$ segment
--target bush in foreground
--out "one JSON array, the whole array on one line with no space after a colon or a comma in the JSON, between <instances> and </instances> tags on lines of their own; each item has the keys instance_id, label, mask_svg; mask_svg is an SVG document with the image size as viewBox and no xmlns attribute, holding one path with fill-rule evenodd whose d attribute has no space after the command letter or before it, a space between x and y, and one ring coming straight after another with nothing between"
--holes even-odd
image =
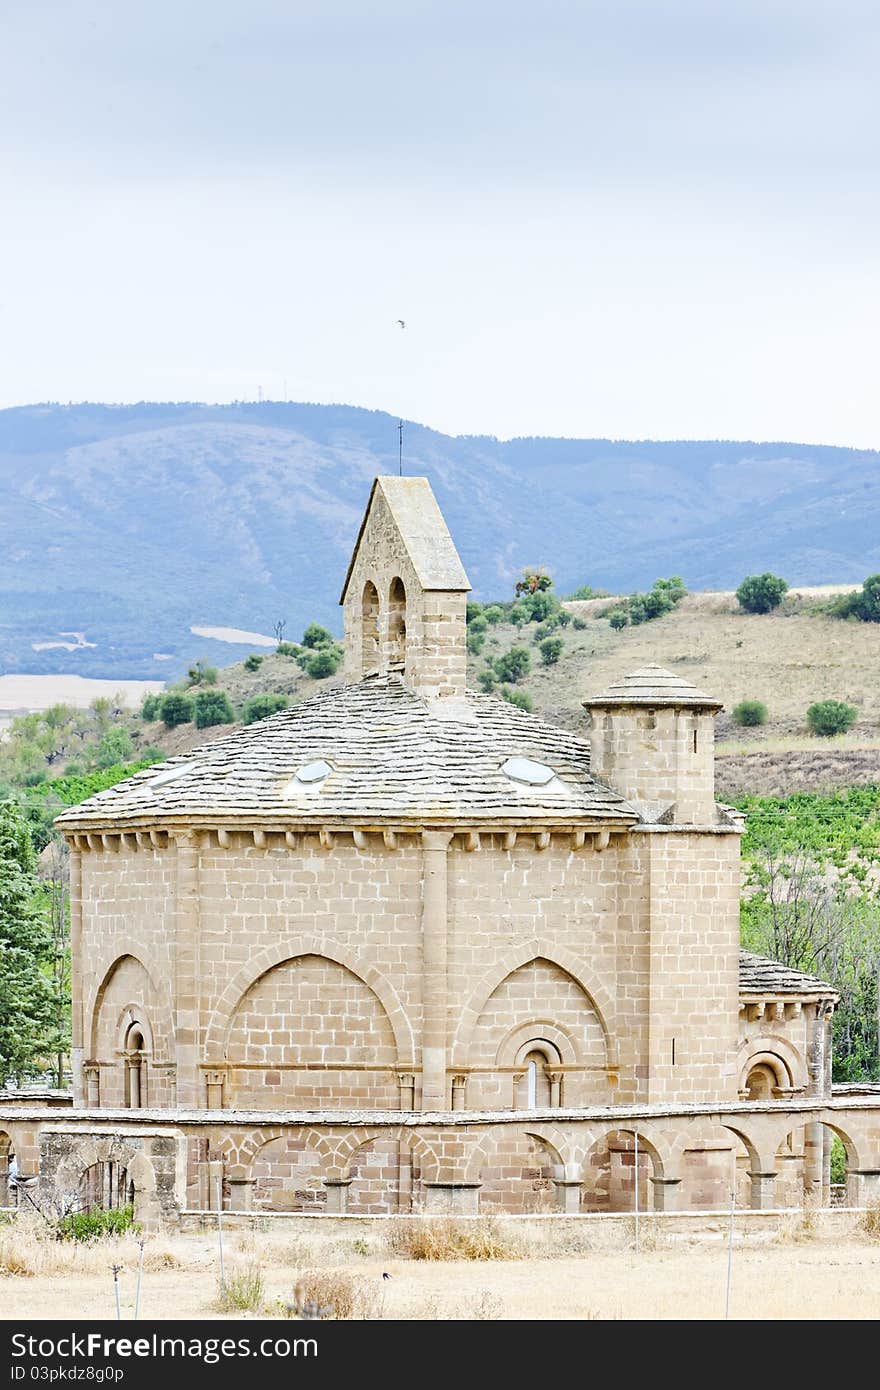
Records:
<instances>
[{"instance_id":1,"label":"bush in foreground","mask_svg":"<svg viewBox=\"0 0 880 1390\"><path fill-rule=\"evenodd\" d=\"M458 1222L452 1217L423 1218L398 1218L388 1234L389 1251L394 1255L415 1260L432 1261L466 1260L473 1261L505 1260L517 1258L521 1251L503 1232L497 1220L487 1216L475 1221Z\"/></svg>"},{"instance_id":2,"label":"bush in foreground","mask_svg":"<svg viewBox=\"0 0 880 1390\"><path fill-rule=\"evenodd\" d=\"M734 722L743 727L755 727L767 723L768 713L767 707L760 701L747 699L733 707L732 716Z\"/></svg>"},{"instance_id":3,"label":"bush in foreground","mask_svg":"<svg viewBox=\"0 0 880 1390\"><path fill-rule=\"evenodd\" d=\"M159 707L159 717L167 728L173 728L192 721L194 714L194 706L192 698L180 692L172 691L162 697Z\"/></svg>"},{"instance_id":4,"label":"bush in foreground","mask_svg":"<svg viewBox=\"0 0 880 1390\"><path fill-rule=\"evenodd\" d=\"M97 1209L70 1213L58 1222L57 1229L60 1238L82 1242L95 1240L107 1236L119 1236L129 1232L137 1232L141 1229L134 1221L134 1207L129 1204L112 1210Z\"/></svg>"},{"instance_id":5,"label":"bush in foreground","mask_svg":"<svg viewBox=\"0 0 880 1390\"><path fill-rule=\"evenodd\" d=\"M807 711L807 722L812 733L825 738L847 732L856 721L857 713L856 708L841 701L829 699L812 704Z\"/></svg>"}]
</instances>

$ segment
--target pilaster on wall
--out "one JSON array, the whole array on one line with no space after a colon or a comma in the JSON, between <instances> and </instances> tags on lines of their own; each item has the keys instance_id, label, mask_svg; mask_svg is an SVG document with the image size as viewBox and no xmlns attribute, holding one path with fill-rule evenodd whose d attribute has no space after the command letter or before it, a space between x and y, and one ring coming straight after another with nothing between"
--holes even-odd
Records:
<instances>
[{"instance_id":1,"label":"pilaster on wall","mask_svg":"<svg viewBox=\"0 0 880 1390\"><path fill-rule=\"evenodd\" d=\"M200 943L199 878L199 838L194 832L174 832L176 863L175 962L175 1024L177 1055L177 1105L197 1107L204 1104L199 1066L200 1020L200 991L199 968Z\"/></svg>"},{"instance_id":2,"label":"pilaster on wall","mask_svg":"<svg viewBox=\"0 0 880 1390\"><path fill-rule=\"evenodd\" d=\"M82 852L71 843L69 855L70 937L71 967L71 1059L74 1102L75 1106L84 1106L87 1102L83 1072L84 1052L84 1031L82 985L83 966L82 953Z\"/></svg>"},{"instance_id":3,"label":"pilaster on wall","mask_svg":"<svg viewBox=\"0 0 880 1390\"><path fill-rule=\"evenodd\" d=\"M648 890L648 958L647 1103L733 1101L737 1098L736 1054L739 983L739 836L654 829L639 834L641 864Z\"/></svg>"},{"instance_id":4,"label":"pilaster on wall","mask_svg":"<svg viewBox=\"0 0 880 1390\"><path fill-rule=\"evenodd\" d=\"M422 1109L439 1110L447 1108L446 1080L447 1064L447 997L448 991L447 968L448 908L447 877L448 869L447 856L452 837L449 832L427 831L422 834L423 867L422 892Z\"/></svg>"}]
</instances>

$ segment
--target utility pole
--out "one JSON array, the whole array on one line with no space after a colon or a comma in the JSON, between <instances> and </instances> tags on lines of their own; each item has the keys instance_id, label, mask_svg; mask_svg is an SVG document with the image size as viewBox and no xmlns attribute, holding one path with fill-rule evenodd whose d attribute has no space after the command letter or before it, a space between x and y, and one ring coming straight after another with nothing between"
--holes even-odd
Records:
<instances>
[{"instance_id":1,"label":"utility pole","mask_svg":"<svg viewBox=\"0 0 880 1390\"><path fill-rule=\"evenodd\" d=\"M402 478L403 437L404 423L401 419L398 424L399 442L399 474Z\"/></svg>"}]
</instances>

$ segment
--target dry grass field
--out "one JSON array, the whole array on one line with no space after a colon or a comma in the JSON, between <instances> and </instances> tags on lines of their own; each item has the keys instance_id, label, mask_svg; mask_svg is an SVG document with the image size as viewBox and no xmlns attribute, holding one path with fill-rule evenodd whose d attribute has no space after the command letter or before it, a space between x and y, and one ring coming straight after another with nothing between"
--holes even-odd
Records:
<instances>
[{"instance_id":1,"label":"dry grass field","mask_svg":"<svg viewBox=\"0 0 880 1390\"><path fill-rule=\"evenodd\" d=\"M551 1254L505 1230L496 1251L516 1258L422 1261L395 1254L383 1233L352 1237L228 1231L225 1244L227 1284L244 1307L224 1306L219 1298L217 1240L213 1232L147 1238L140 1312L142 1318L165 1320L291 1315L284 1309L314 1292L326 1315L410 1320L559 1319L714 1319L723 1317L727 1256L723 1221L686 1235L658 1233L646 1222L641 1253L635 1254L629 1223L592 1228L586 1221ZM880 1241L860 1231L856 1217L849 1235L804 1233L793 1216L778 1230L738 1236L734 1247L731 1316L743 1320L876 1318L880 1309ZM121 1304L125 1320L133 1316L138 1252L133 1238L82 1246L40 1241L31 1228L14 1234L0 1232L0 1319L75 1319L115 1317L111 1265L121 1264Z\"/></svg>"}]
</instances>

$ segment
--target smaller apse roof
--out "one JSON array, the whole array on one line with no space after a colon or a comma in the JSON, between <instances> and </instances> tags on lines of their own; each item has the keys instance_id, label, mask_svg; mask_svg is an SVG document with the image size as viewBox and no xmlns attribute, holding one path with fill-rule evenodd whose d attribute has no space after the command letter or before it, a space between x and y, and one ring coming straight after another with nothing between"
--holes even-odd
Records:
<instances>
[{"instance_id":1,"label":"smaller apse roof","mask_svg":"<svg viewBox=\"0 0 880 1390\"><path fill-rule=\"evenodd\" d=\"M740 994L801 996L805 995L838 998L838 993L830 983L751 952L740 951Z\"/></svg>"},{"instance_id":2,"label":"smaller apse roof","mask_svg":"<svg viewBox=\"0 0 880 1390\"><path fill-rule=\"evenodd\" d=\"M430 591L469 591L471 586L427 477L379 476L375 479L348 569L340 600L344 601L365 529L378 491L385 499L422 589Z\"/></svg>"},{"instance_id":3,"label":"smaller apse roof","mask_svg":"<svg viewBox=\"0 0 880 1390\"><path fill-rule=\"evenodd\" d=\"M700 708L710 711L719 711L723 706L719 701L708 695L680 676L654 664L645 666L614 682L603 692L584 701L584 708L594 708L638 706L661 707L676 706Z\"/></svg>"}]
</instances>

